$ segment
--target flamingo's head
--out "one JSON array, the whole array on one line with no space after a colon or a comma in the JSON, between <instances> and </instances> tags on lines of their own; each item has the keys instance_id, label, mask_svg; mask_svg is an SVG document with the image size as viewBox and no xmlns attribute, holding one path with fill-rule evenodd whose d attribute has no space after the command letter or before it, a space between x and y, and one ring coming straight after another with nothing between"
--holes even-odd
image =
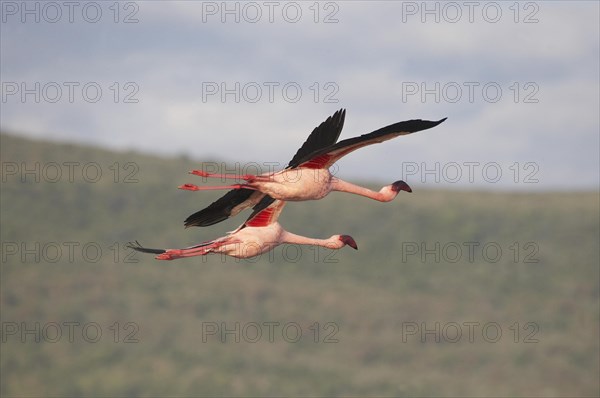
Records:
<instances>
[{"instance_id":1,"label":"flamingo's head","mask_svg":"<svg viewBox=\"0 0 600 398\"><path fill-rule=\"evenodd\" d=\"M392 183L391 185L391 189L392 191L397 193L401 191L412 192L412 190L409 185L405 182L401 180Z\"/></svg>"},{"instance_id":2,"label":"flamingo's head","mask_svg":"<svg viewBox=\"0 0 600 398\"><path fill-rule=\"evenodd\" d=\"M342 247L346 245L350 246L351 247L356 250L358 250L358 247L355 241L351 236L347 235L339 235L338 239L342 242Z\"/></svg>"}]
</instances>

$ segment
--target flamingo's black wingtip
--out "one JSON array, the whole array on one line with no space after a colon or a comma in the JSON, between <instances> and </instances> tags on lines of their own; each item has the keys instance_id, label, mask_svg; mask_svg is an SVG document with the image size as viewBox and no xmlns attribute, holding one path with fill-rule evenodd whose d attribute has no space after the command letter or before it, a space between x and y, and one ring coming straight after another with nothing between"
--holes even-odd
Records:
<instances>
[{"instance_id":1,"label":"flamingo's black wingtip","mask_svg":"<svg viewBox=\"0 0 600 398\"><path fill-rule=\"evenodd\" d=\"M437 126L447 120L447 117L445 117L437 121L431 122L431 127L433 127Z\"/></svg>"}]
</instances>

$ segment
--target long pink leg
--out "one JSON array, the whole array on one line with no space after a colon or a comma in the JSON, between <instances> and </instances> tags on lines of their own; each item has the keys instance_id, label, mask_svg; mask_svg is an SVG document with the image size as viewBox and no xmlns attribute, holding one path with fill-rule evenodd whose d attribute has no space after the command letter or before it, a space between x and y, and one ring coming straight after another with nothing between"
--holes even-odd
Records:
<instances>
[{"instance_id":1,"label":"long pink leg","mask_svg":"<svg viewBox=\"0 0 600 398\"><path fill-rule=\"evenodd\" d=\"M256 190L256 188L246 184L238 184L218 186L200 186L193 184L183 184L177 188L184 190L194 191L205 190L215 190L236 189L247 189Z\"/></svg>"},{"instance_id":2,"label":"long pink leg","mask_svg":"<svg viewBox=\"0 0 600 398\"><path fill-rule=\"evenodd\" d=\"M202 177L220 178L225 179L242 179L247 181L253 179L257 176L251 175L246 175L228 174L224 174L210 173L200 170L191 170L188 174L193 174Z\"/></svg>"},{"instance_id":3,"label":"long pink leg","mask_svg":"<svg viewBox=\"0 0 600 398\"><path fill-rule=\"evenodd\" d=\"M155 259L162 260L171 260L188 257L199 256L209 254L213 250L218 247L223 245L223 242L216 242L211 244L198 247L194 247L183 249L168 249L163 253L155 257Z\"/></svg>"},{"instance_id":4,"label":"long pink leg","mask_svg":"<svg viewBox=\"0 0 600 398\"><path fill-rule=\"evenodd\" d=\"M218 178L225 179L241 179L247 181L269 181L271 178L271 176L256 175L248 174L243 175L231 174L224 174L210 173L200 170L192 170L188 173L202 177Z\"/></svg>"}]
</instances>

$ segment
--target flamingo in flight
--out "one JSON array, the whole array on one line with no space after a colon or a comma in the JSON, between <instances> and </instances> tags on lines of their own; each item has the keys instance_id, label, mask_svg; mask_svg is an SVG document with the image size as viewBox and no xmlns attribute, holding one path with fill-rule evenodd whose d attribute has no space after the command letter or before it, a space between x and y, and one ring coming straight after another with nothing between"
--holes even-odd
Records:
<instances>
[{"instance_id":1,"label":"flamingo in flight","mask_svg":"<svg viewBox=\"0 0 600 398\"><path fill-rule=\"evenodd\" d=\"M277 220L286 202L279 200L271 200L266 196L261 200L270 202L263 209L254 211L244 224L239 227L234 231L223 237L186 248L182 249L152 249L142 247L138 242L130 243L128 247L140 252L157 254L156 259L163 260L170 260L188 257L199 256L215 253L220 253L238 258L250 258L271 250L282 243L323 246L332 249L339 249L347 245L357 250L357 244L350 235L334 235L327 239L315 239L293 234L283 229Z\"/></svg>"},{"instance_id":2,"label":"flamingo in flight","mask_svg":"<svg viewBox=\"0 0 600 398\"><path fill-rule=\"evenodd\" d=\"M230 179L240 179L246 182L224 186L199 186L192 184L184 184L178 188L192 191L220 189L251 190L259 191L260 203L250 201L246 207L253 205L256 212L274 200L297 201L321 199L333 191L348 192L383 202L388 202L394 199L401 191L412 192L411 188L403 181L397 181L382 188L377 192L333 177L328 168L344 156L360 148L392 139L396 137L432 128L443 122L446 118L437 121L413 120L399 122L360 136L348 139L309 151L299 150L288 166L282 171L260 175L241 175L208 173L201 170L193 170L189 173L197 176ZM208 207L190 216L185 222L186 227L211 225L238 213L233 210L228 216L214 213L220 201L221 206L231 192ZM346 111L342 109L334 114L342 119L338 126L341 132ZM268 200L261 200L268 196Z\"/></svg>"}]
</instances>

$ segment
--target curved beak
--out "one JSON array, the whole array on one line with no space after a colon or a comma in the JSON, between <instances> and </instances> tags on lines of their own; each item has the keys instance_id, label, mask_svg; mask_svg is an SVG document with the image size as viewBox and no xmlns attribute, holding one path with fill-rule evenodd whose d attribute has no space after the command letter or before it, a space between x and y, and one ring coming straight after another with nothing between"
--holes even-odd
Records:
<instances>
[{"instance_id":1,"label":"curved beak","mask_svg":"<svg viewBox=\"0 0 600 398\"><path fill-rule=\"evenodd\" d=\"M395 192L405 191L410 193L413 191L412 190L409 185L405 182L401 180L397 181L392 184L392 190Z\"/></svg>"},{"instance_id":2,"label":"curved beak","mask_svg":"<svg viewBox=\"0 0 600 398\"><path fill-rule=\"evenodd\" d=\"M351 236L347 235L342 235L341 234L340 239L344 244L349 246L356 250L358 250L358 247L355 241Z\"/></svg>"}]
</instances>

